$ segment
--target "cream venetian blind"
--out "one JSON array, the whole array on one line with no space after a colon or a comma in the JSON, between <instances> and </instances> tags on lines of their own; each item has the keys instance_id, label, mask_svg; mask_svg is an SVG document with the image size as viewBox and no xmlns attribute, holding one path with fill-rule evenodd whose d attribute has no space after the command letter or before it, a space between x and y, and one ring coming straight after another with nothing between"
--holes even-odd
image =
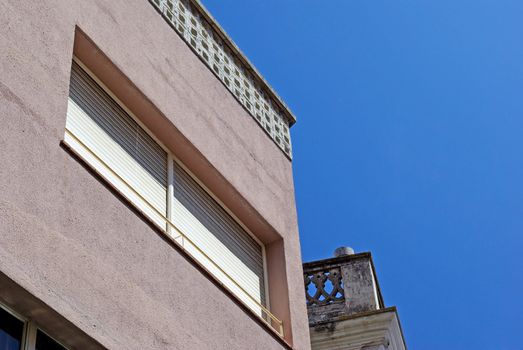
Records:
<instances>
[{"instance_id":1,"label":"cream venetian blind","mask_svg":"<svg viewBox=\"0 0 523 350\"><path fill-rule=\"evenodd\" d=\"M182 231L194 244L188 243L180 240L187 250L252 309L263 317L260 307L246 294L251 295L259 304L265 304L265 293L263 257L264 252L261 245L252 237L179 165L174 162L174 195L172 209L172 219ZM210 263L206 257L192 246L197 245L218 267ZM239 284L241 288L231 282L229 278L222 273L219 268L224 271Z\"/></svg>"},{"instance_id":2,"label":"cream venetian blind","mask_svg":"<svg viewBox=\"0 0 523 350\"><path fill-rule=\"evenodd\" d=\"M126 182L150 203L159 212L165 217L166 214L167 178L167 154L134 119L130 116L75 62L73 62L70 84L66 128L74 137L66 133L65 141L89 163L140 209L161 227L165 227L166 223L156 211L149 206L123 183L122 179ZM113 170L118 176L107 170L100 160ZM86 145L99 159L86 150Z\"/></svg>"}]
</instances>

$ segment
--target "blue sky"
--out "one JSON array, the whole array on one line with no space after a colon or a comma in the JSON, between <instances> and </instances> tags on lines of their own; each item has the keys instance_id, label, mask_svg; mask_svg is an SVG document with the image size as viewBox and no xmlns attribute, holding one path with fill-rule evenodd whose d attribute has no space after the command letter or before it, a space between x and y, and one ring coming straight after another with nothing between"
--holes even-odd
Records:
<instances>
[{"instance_id":1,"label":"blue sky","mask_svg":"<svg viewBox=\"0 0 523 350\"><path fill-rule=\"evenodd\" d=\"M357 251L372 251L386 304L398 307L409 349L523 349L520 335L523 327L523 2L503 0L373 0L203 0L204 4L297 115L299 121L292 129L294 153L294 172L303 257L307 261L329 257L337 246L350 245Z\"/></svg>"}]
</instances>

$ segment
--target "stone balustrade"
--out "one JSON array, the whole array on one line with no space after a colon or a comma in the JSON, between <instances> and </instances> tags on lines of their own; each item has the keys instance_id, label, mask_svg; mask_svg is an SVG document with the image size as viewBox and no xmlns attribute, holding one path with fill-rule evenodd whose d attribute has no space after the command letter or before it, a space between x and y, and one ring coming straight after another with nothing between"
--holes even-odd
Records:
<instances>
[{"instance_id":1,"label":"stone balustrade","mask_svg":"<svg viewBox=\"0 0 523 350\"><path fill-rule=\"evenodd\" d=\"M370 253L357 253L303 264L304 274L304 281L310 325L327 320L334 320L342 316L348 316L378 310L384 307L382 298L376 278Z\"/></svg>"}]
</instances>

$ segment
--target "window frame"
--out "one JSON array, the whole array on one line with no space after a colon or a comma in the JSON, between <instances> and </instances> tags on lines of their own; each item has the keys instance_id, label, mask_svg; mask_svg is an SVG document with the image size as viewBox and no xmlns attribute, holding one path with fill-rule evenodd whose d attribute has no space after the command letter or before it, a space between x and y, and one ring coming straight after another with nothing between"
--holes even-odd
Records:
<instances>
[{"instance_id":1,"label":"window frame","mask_svg":"<svg viewBox=\"0 0 523 350\"><path fill-rule=\"evenodd\" d=\"M43 330L36 322L29 318L22 315L8 306L1 302L0 303L0 308L2 309L23 323L23 330L20 350L35 350L36 345L36 341L38 330L44 334L66 350L70 349Z\"/></svg>"},{"instance_id":2,"label":"window frame","mask_svg":"<svg viewBox=\"0 0 523 350\"><path fill-rule=\"evenodd\" d=\"M24 350L29 350L27 346L28 323L29 321L28 319L3 303L0 303L0 308L18 320L23 323L23 329L21 342L21 346L20 348Z\"/></svg>"}]
</instances>

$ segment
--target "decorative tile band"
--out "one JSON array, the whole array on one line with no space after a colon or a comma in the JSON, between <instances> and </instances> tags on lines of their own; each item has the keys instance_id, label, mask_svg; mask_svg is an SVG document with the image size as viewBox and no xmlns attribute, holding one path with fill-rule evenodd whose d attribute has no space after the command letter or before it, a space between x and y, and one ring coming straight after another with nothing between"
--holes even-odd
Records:
<instances>
[{"instance_id":1,"label":"decorative tile band","mask_svg":"<svg viewBox=\"0 0 523 350\"><path fill-rule=\"evenodd\" d=\"M170 22L177 32L193 49L251 115L288 157L292 159L292 150L289 129L294 117L289 118L275 100L262 78L258 77L256 73L252 75L253 68L247 66L237 58L241 53L236 52L224 41L197 7L185 0L152 0L151 3L155 5L166 20Z\"/></svg>"}]
</instances>

